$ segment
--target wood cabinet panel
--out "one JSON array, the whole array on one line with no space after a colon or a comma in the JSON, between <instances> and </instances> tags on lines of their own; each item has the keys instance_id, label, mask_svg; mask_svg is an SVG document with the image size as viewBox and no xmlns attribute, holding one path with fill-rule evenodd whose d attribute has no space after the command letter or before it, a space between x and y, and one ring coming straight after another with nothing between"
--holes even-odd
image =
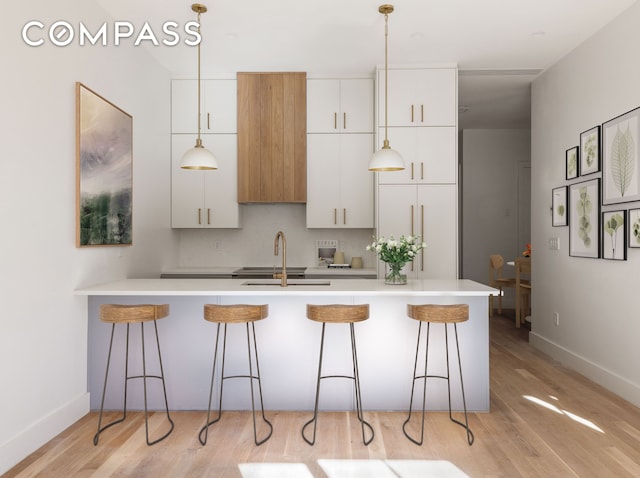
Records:
<instances>
[{"instance_id":1,"label":"wood cabinet panel","mask_svg":"<svg viewBox=\"0 0 640 478\"><path fill-rule=\"evenodd\" d=\"M306 73L238 73L238 202L306 202Z\"/></svg>"}]
</instances>

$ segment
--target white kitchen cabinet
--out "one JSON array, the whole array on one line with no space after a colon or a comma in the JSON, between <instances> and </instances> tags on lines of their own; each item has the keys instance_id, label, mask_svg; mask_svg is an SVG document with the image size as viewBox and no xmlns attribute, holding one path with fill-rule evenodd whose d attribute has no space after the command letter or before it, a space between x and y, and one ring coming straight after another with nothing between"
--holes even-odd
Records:
<instances>
[{"instance_id":1,"label":"white kitchen cabinet","mask_svg":"<svg viewBox=\"0 0 640 478\"><path fill-rule=\"evenodd\" d=\"M388 71L388 126L455 126L457 122L457 73L456 68L396 68L390 67ZM378 69L378 126L384 126L385 122L384 107L385 81L385 73L383 69Z\"/></svg>"},{"instance_id":2,"label":"white kitchen cabinet","mask_svg":"<svg viewBox=\"0 0 640 478\"><path fill-rule=\"evenodd\" d=\"M241 207L237 201L237 134L209 134L201 136L205 147L211 151L218 159L219 169L211 171L198 171L181 169L179 164L183 153L194 146L197 135L172 134L172 228L241 228Z\"/></svg>"},{"instance_id":3,"label":"white kitchen cabinet","mask_svg":"<svg viewBox=\"0 0 640 478\"><path fill-rule=\"evenodd\" d=\"M308 134L307 139L307 228L374 228L373 174L368 171L368 162L373 152L373 134Z\"/></svg>"},{"instance_id":4,"label":"white kitchen cabinet","mask_svg":"<svg viewBox=\"0 0 640 478\"><path fill-rule=\"evenodd\" d=\"M307 133L374 133L374 83L373 79L307 79Z\"/></svg>"},{"instance_id":5,"label":"white kitchen cabinet","mask_svg":"<svg viewBox=\"0 0 640 478\"><path fill-rule=\"evenodd\" d=\"M418 279L457 279L458 224L457 185L379 185L378 189L377 202L377 235L387 238L391 236L397 239L402 235L420 235L427 246L405 270L409 278Z\"/></svg>"},{"instance_id":6,"label":"white kitchen cabinet","mask_svg":"<svg viewBox=\"0 0 640 478\"><path fill-rule=\"evenodd\" d=\"M237 133L237 83L235 79L229 80L219 80L203 80L201 84L201 133ZM172 133L197 134L198 130L197 105L197 92L198 84L197 80L190 80L173 80L171 93L172 115Z\"/></svg>"},{"instance_id":7,"label":"white kitchen cabinet","mask_svg":"<svg viewBox=\"0 0 640 478\"><path fill-rule=\"evenodd\" d=\"M451 125L446 127L388 127L388 137L392 148L400 153L405 163L405 169L400 171L384 172L378 174L378 184L432 184L436 183L453 184L457 182L457 129ZM384 139L384 128L380 128L378 138Z\"/></svg>"}]
</instances>

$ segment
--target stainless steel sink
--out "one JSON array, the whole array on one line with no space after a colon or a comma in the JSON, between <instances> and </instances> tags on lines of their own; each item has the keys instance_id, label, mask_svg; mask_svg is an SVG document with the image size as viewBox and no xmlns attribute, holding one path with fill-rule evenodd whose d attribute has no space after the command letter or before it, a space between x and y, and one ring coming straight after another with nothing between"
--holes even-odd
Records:
<instances>
[{"instance_id":1,"label":"stainless steel sink","mask_svg":"<svg viewBox=\"0 0 640 478\"><path fill-rule=\"evenodd\" d=\"M287 279L287 286L328 286L332 284L329 280L317 279ZM242 285L247 286L281 286L281 279L259 279L254 279L248 280L242 283Z\"/></svg>"},{"instance_id":2,"label":"stainless steel sink","mask_svg":"<svg viewBox=\"0 0 640 478\"><path fill-rule=\"evenodd\" d=\"M252 267L243 267L233 272L233 277L241 279L263 279L272 278L274 273L274 267L264 266ZM287 267L287 276L292 279L296 278L300 279L304 278L306 267ZM275 273L281 273L281 267L275 267Z\"/></svg>"}]
</instances>

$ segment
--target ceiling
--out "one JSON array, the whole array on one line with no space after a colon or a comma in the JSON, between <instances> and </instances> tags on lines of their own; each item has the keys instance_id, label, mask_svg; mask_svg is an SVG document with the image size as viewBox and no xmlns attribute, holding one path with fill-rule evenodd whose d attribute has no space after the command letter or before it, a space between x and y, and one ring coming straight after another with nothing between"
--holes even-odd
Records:
<instances>
[{"instance_id":1,"label":"ceiling","mask_svg":"<svg viewBox=\"0 0 640 478\"><path fill-rule=\"evenodd\" d=\"M456 63L460 69L459 84L460 126L464 128L509 128L530 126L530 82L542 71L552 65L637 1L628 0L392 0L395 10L389 17L389 64ZM233 0L201 0L210 10L201 17L203 41L201 45L203 77L228 76L238 71L305 71L310 75L334 74L347 75L368 73L384 63L384 17L378 11L381 0ZM155 0L95 0L111 17L138 25L148 22L162 40L162 23L171 20L183 24L196 18L191 9L192 0L161 2ZM196 50L181 43L174 47L146 45L152 55L176 77L196 77Z\"/></svg>"}]
</instances>

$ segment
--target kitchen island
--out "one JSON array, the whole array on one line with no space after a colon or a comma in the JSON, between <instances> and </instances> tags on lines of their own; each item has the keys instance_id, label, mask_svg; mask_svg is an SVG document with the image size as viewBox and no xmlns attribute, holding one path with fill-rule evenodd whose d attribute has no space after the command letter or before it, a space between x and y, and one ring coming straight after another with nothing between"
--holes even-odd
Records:
<instances>
[{"instance_id":1,"label":"kitchen island","mask_svg":"<svg viewBox=\"0 0 640 478\"><path fill-rule=\"evenodd\" d=\"M370 320L356 324L356 332L364 408L368 410L407 410L409 398L418 324L406 315L406 304L436 303L440 304L469 303L470 320L458 326L467 405L471 411L489 411L489 345L488 296L499 291L469 280L415 280L401 286L384 284L381 280L364 279L302 280L285 287L264 281L262 285L247 285L250 281L227 279L128 279L75 290L76 295L87 296L89 325L88 382L92 410L99 407L111 326L98 320L100 303L170 303L170 316L158 322L170 408L177 410L203 410L207 407L216 325L203 320L203 306L207 303L230 304L234 303L269 304L269 317L256 323L256 330L265 405L270 410L313 410L321 324L306 319L306 304L370 303ZM327 327L324 373L348 374L351 368L348 329L344 324ZM353 382L346 380L323 381L320 407L324 410L348 410L353 408ZM244 326L229 327L227 373L247 373L241 368L247 365ZM225 382L224 409L251 409L247 380ZM441 327L433 327L431 340L430 373L444 373L444 335ZM442 410L447 408L446 381L429 381L427 409ZM115 391L121 382L115 378L123 369L123 354L113 351L111 385ZM142 408L141 387L133 385L129 389L129 408ZM454 408L461 409L457 367L452 366ZM139 359L138 327L132 327L131 358ZM105 408L121 407L121 393L107 394ZM162 404L151 401L150 408L160 408Z\"/></svg>"}]
</instances>

